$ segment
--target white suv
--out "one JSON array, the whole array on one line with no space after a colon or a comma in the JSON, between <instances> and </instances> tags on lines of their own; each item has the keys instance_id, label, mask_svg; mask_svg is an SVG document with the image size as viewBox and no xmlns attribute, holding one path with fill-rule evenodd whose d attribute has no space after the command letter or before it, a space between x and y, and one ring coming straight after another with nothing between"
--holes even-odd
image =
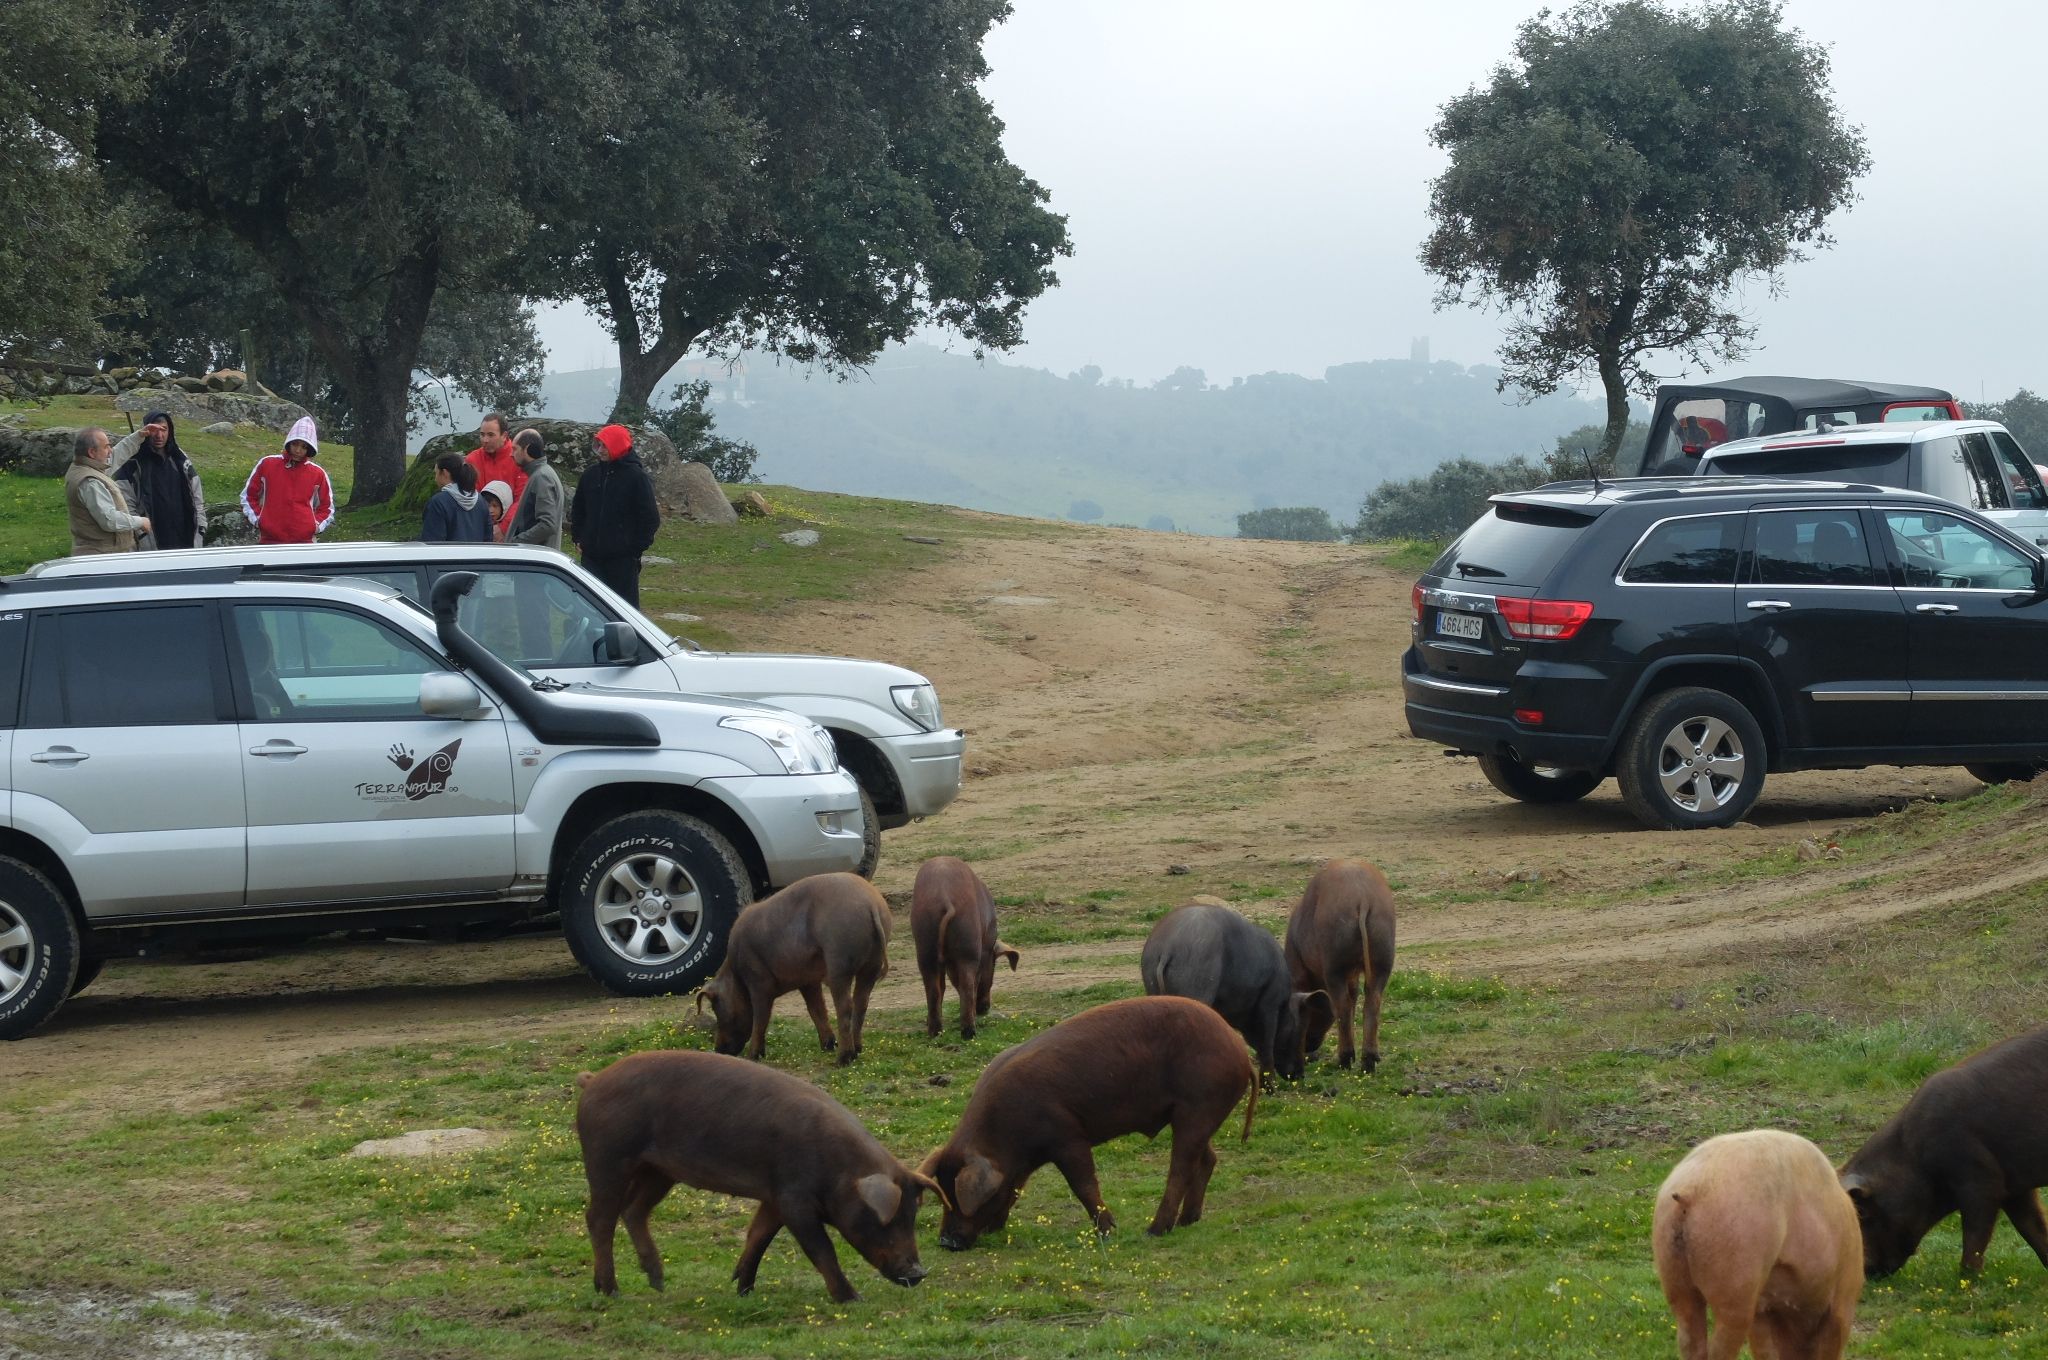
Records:
<instances>
[{"instance_id":1,"label":"white suv","mask_svg":"<svg viewBox=\"0 0 2048 1360\"><path fill-rule=\"evenodd\" d=\"M558 911L570 949L599 982L628 995L688 990L717 968L733 917L754 896L811 874L854 869L864 847L859 792L822 729L794 713L721 698L637 695L629 702L533 676L480 647L456 622L476 577L452 572L436 582L433 613L383 587L340 579L281 579L181 564L178 571L10 580L0 584L0 1016L0 1039L23 1036L96 974L103 959L196 942L290 941L343 929L419 930L517 922Z\"/></svg>"},{"instance_id":2,"label":"white suv","mask_svg":"<svg viewBox=\"0 0 2048 1360\"><path fill-rule=\"evenodd\" d=\"M376 581L423 602L437 579L450 571L476 572L481 582L461 606L462 625L501 659L542 675L590 685L638 691L734 696L803 714L832 733L842 765L860 784L868 831L860 872L871 877L879 856L880 832L942 811L960 792L965 741L962 732L944 727L937 691L924 676L893 664L839 657L710 652L676 640L558 551L523 545L407 543L268 546L61 559L31 569L33 580L138 571L234 569L289 574L344 574Z\"/></svg>"},{"instance_id":3,"label":"white suv","mask_svg":"<svg viewBox=\"0 0 2048 1360\"><path fill-rule=\"evenodd\" d=\"M1866 483L1922 491L1979 511L2037 546L2048 547L2048 493L2040 471L2015 438L2000 424L1982 419L1846 425L1732 441L1710 448L1699 458L1696 473L1705 476L1761 476Z\"/></svg>"}]
</instances>

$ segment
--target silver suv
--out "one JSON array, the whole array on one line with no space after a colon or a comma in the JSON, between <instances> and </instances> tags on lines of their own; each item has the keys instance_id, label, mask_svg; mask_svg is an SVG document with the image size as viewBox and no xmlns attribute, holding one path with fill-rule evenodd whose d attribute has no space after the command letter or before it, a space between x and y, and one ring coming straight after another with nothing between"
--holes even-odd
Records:
<instances>
[{"instance_id":1,"label":"silver suv","mask_svg":"<svg viewBox=\"0 0 2048 1360\"><path fill-rule=\"evenodd\" d=\"M374 582L268 576L220 568L0 581L0 1038L25 1035L95 975L104 959L196 943L302 939L343 929L451 930L532 920L556 911L573 954L607 988L639 995L688 990L717 968L733 917L754 896L811 874L855 868L864 847L860 792L820 727L788 711L726 699L583 692L508 664L466 634L456 616L478 579L463 572L440 577L427 609Z\"/></svg>"},{"instance_id":2,"label":"silver suv","mask_svg":"<svg viewBox=\"0 0 2048 1360\"><path fill-rule=\"evenodd\" d=\"M342 574L374 580L423 602L437 579L452 571L475 572L480 584L460 603L462 626L503 660L543 676L622 690L734 696L803 714L831 732L842 765L860 783L868 835L859 872L871 877L880 856L880 832L938 813L954 800L961 788L965 735L944 725L937 692L923 674L883 662L841 657L710 652L677 640L561 553L524 545L388 543L370 542L223 548L160 554L59 559L31 569L32 579L156 571L236 569L289 574Z\"/></svg>"}]
</instances>

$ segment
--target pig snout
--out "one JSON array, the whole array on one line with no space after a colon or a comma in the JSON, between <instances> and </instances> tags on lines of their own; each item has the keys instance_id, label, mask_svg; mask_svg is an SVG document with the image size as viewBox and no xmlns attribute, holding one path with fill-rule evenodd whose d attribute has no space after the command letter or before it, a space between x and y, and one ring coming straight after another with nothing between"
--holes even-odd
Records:
<instances>
[{"instance_id":1,"label":"pig snout","mask_svg":"<svg viewBox=\"0 0 2048 1360\"><path fill-rule=\"evenodd\" d=\"M907 1287L918 1285L926 1276L927 1272L920 1262L914 1261L890 1277L897 1284Z\"/></svg>"}]
</instances>

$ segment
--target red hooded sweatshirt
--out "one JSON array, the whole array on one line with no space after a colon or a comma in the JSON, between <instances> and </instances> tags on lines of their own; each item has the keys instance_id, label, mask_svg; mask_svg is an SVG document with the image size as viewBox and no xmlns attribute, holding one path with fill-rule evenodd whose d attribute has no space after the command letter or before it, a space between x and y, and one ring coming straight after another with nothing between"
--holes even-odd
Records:
<instances>
[{"instance_id":1,"label":"red hooded sweatshirt","mask_svg":"<svg viewBox=\"0 0 2048 1360\"><path fill-rule=\"evenodd\" d=\"M308 543L332 524L335 513L333 493L326 471L315 462L318 449L316 428L311 418L301 418L292 428L285 442L303 441L311 451L307 459L295 465L282 453L265 456L256 466L243 491L240 503L247 519L257 528L262 544Z\"/></svg>"}]
</instances>

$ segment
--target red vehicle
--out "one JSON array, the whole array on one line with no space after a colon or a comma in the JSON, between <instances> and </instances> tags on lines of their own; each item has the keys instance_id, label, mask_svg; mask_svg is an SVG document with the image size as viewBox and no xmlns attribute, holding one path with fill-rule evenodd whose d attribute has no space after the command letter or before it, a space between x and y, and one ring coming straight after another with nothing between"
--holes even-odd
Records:
<instances>
[{"instance_id":1,"label":"red vehicle","mask_svg":"<svg viewBox=\"0 0 2048 1360\"><path fill-rule=\"evenodd\" d=\"M1660 386L1648 440L1643 448L1618 452L1616 475L1692 475L1705 450L1733 440L1833 426L1900 421L1955 420L1966 418L1961 405L1950 392L1935 388L1772 376L1763 376L1706 384Z\"/></svg>"}]
</instances>

